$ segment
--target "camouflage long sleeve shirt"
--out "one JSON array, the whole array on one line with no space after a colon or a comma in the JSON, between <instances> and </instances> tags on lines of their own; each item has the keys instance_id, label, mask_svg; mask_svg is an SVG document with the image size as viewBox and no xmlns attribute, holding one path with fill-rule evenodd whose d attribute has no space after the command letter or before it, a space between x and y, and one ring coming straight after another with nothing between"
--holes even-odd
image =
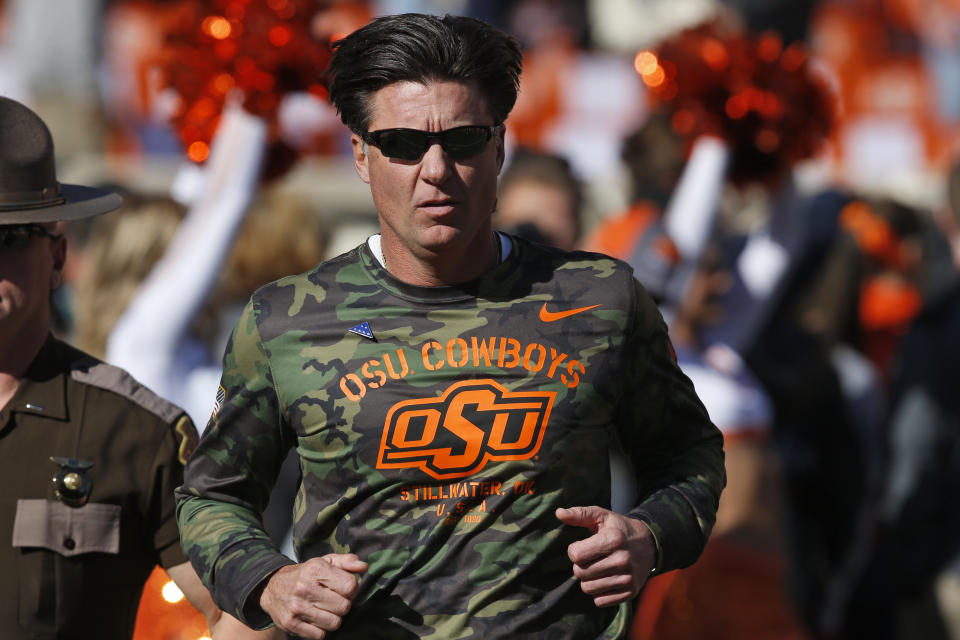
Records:
<instances>
[{"instance_id":1,"label":"camouflage long sleeve shirt","mask_svg":"<svg viewBox=\"0 0 960 640\"><path fill-rule=\"evenodd\" d=\"M183 546L220 606L257 628L270 622L250 593L269 574L290 562L270 542L258 519L288 448L297 447L303 477L294 507L294 546L298 559L351 551L370 564L352 608L334 638L522 638L622 638L628 632L630 607L597 609L575 581L566 547L589 533L558 522L555 507L610 505L609 447L617 437L634 465L640 498L630 515L648 523L658 543L657 572L685 566L696 560L711 529L724 480L722 439L674 359L661 316L624 263L597 254L561 252L515 239L513 254L474 283L423 289L392 278L364 245L301 275L282 279L254 293L225 352L219 407L186 470L177 508Z\"/></svg>"}]
</instances>

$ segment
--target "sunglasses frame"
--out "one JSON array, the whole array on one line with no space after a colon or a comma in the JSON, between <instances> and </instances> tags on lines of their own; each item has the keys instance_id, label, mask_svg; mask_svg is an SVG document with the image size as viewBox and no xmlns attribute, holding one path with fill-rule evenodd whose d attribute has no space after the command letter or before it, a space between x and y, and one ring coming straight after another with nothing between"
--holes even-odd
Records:
<instances>
[{"instance_id":1,"label":"sunglasses frame","mask_svg":"<svg viewBox=\"0 0 960 640\"><path fill-rule=\"evenodd\" d=\"M360 134L361 139L366 143L377 147L385 157L393 159L412 162L421 160L423 156L434 141L438 141L445 153L455 160L461 160L478 155L483 152L496 131L502 125L498 123L491 125L467 125L436 132L432 132L408 128L391 128L365 132ZM394 133L405 133L414 134L422 139L422 149L417 157L409 158L386 154L381 145L381 138L385 135ZM465 129L472 129L483 130L486 135L481 148L477 151L465 154L461 154L448 148L447 136Z\"/></svg>"},{"instance_id":2,"label":"sunglasses frame","mask_svg":"<svg viewBox=\"0 0 960 640\"><path fill-rule=\"evenodd\" d=\"M31 238L35 236L39 237L56 238L60 237L60 234L56 234L41 224L35 223L21 223L23 224L0 225L0 250L13 250L26 248L29 244ZM8 238L14 238L15 240L11 242Z\"/></svg>"}]
</instances>

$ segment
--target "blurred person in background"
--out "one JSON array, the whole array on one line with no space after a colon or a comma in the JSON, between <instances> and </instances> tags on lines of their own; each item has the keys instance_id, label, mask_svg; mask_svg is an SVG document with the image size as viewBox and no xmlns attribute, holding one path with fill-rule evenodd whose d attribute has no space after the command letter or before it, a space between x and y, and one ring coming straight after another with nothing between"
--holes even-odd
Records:
<instances>
[{"instance_id":1,"label":"blurred person in background","mask_svg":"<svg viewBox=\"0 0 960 640\"><path fill-rule=\"evenodd\" d=\"M718 318L697 328L705 353L716 345L733 352L756 378L772 407L770 442L781 466L784 490L787 575L792 606L809 633L828 636L839 631L852 582L856 579L870 546L864 441L851 409L861 399L850 394L849 371L838 367L831 347L800 323L797 310L839 232L838 217L850 196L830 184L807 190L798 179L797 165L818 155L830 134L834 108L832 95L801 43L788 44L774 33L751 34L734 14L723 14L711 21L678 34L637 55L637 69L654 96L677 143L684 167L662 209L650 207L606 221L597 240L610 239L650 291L660 291L666 316L678 307L714 227L725 231L719 266L730 273L729 286L715 295ZM865 358L851 351L855 369L863 369Z\"/></svg>"},{"instance_id":2,"label":"blurred person in background","mask_svg":"<svg viewBox=\"0 0 960 640\"><path fill-rule=\"evenodd\" d=\"M98 50L97 86L101 99L104 128L103 145L106 153L141 157L167 154L171 157L181 152L175 133L166 121L176 107L173 96L162 91L160 71L157 67L166 33L184 17L185 2L155 2L148 0L112 0L104 3Z\"/></svg>"},{"instance_id":3,"label":"blurred person in background","mask_svg":"<svg viewBox=\"0 0 960 640\"><path fill-rule=\"evenodd\" d=\"M182 482L182 468L198 437L189 417L179 408L150 392L123 370L105 364L53 337L50 332L50 293L60 284L67 248L61 221L93 216L116 209L122 199L107 191L56 182L52 136L43 121L25 105L0 97L0 189L3 193L0 220L0 447L4 454L3 483L8 489L0 500L5 543L0 554L0 635L10 639L44 637L85 638L131 638L139 597L153 565L161 564L191 602L202 611L215 638L274 637L269 633L255 633L218 609L184 557L173 521L172 490Z\"/></svg>"},{"instance_id":4,"label":"blurred person in background","mask_svg":"<svg viewBox=\"0 0 960 640\"><path fill-rule=\"evenodd\" d=\"M156 306L145 310L152 322L123 317L133 300L151 298L151 292L144 282L164 255L186 216L188 208L169 197L123 191L124 202L114 216L95 219L89 229L72 287L72 340L86 351L115 363L123 362L138 372L137 378L149 386L164 390L166 397L186 408L192 419L204 420L211 410L209 388L193 389L191 379L204 380L207 368L213 370L214 390L219 379L218 355L226 343L228 333L247 298L256 288L285 274L306 270L324 256L326 233L320 217L301 197L263 190L238 222L239 228L222 265L218 263L210 275L192 270L189 282L182 283L185 300L193 288L212 278L213 288L172 346L157 338L166 334L153 325L176 324L181 314L175 300L156 298ZM161 349L170 366L162 376L146 368L141 359L151 360ZM183 361L176 360L176 352L184 353ZM221 228L218 232L226 234L231 230Z\"/></svg>"},{"instance_id":5,"label":"blurred person in background","mask_svg":"<svg viewBox=\"0 0 960 640\"><path fill-rule=\"evenodd\" d=\"M642 121L647 101L629 57L617 54L595 47L592 41L592 25L586 2L582 0L521 0L504 4L501 14L503 29L519 39L523 52L523 71L517 103L508 120L508 143L561 155L568 160L576 177L597 185L594 193L598 202L612 194L618 186L612 180L618 167L617 150L620 139ZM493 8L477 10L493 12Z\"/></svg>"},{"instance_id":6,"label":"blurred person in background","mask_svg":"<svg viewBox=\"0 0 960 640\"><path fill-rule=\"evenodd\" d=\"M185 215L186 208L171 198L139 195L128 191L123 191L124 203L114 215L95 219L90 226L72 285L71 303L73 320L72 341L80 348L98 358L105 358L108 336L154 265L162 256Z\"/></svg>"},{"instance_id":7,"label":"blurred person in background","mask_svg":"<svg viewBox=\"0 0 960 640\"><path fill-rule=\"evenodd\" d=\"M503 29L517 38L523 48L523 75L516 105L510 116L510 129L519 146L535 149L547 149L551 131L563 118L577 61L584 51L588 32L583 3L569 0L519 0L502 9Z\"/></svg>"},{"instance_id":8,"label":"blurred person in background","mask_svg":"<svg viewBox=\"0 0 960 640\"><path fill-rule=\"evenodd\" d=\"M631 179L633 202L627 210L603 220L584 241L586 247L628 260L640 282L662 306L676 350L678 365L691 379L712 420L723 433L727 485L721 498L717 522L700 560L692 567L652 578L638 599L638 611L630 636L635 640L702 638L803 639L813 637L797 609L788 579L791 557L787 531L787 508L783 465L773 440L774 410L770 396L743 357L725 344L708 341L709 329L740 311L728 307L724 299L734 279L720 221L707 248L692 271L671 236L664 217L684 170L705 171L702 161L689 167L683 138L673 128L669 111L653 110L644 126L623 140L621 156ZM737 247L735 232L726 242ZM698 203L714 207L719 203Z\"/></svg>"},{"instance_id":9,"label":"blurred person in background","mask_svg":"<svg viewBox=\"0 0 960 640\"><path fill-rule=\"evenodd\" d=\"M889 365L891 405L888 430L889 468L880 504L880 530L878 543L857 604L865 609L856 632L864 637L900 639L925 638L960 639L960 517L956 497L960 491L960 404L955 384L960 372L960 196L960 162L954 163L948 176L946 203L933 215L949 247L954 270L949 285L940 287L922 299L922 306L912 304L910 322L903 326Z\"/></svg>"},{"instance_id":10,"label":"blurred person in background","mask_svg":"<svg viewBox=\"0 0 960 640\"><path fill-rule=\"evenodd\" d=\"M719 243L715 239L707 250L673 309L669 328L681 369L690 377L712 420L723 433L727 485L721 498L715 525L701 558L691 567L652 578L638 598L638 611L631 633L632 640L685 640L689 638L779 640L805 640L812 637L799 615L789 591L787 572L789 565L784 478L779 455L773 443L773 405L763 386L740 356L724 344L703 344L702 329L716 323L729 310L717 303L731 284L732 274L724 267Z\"/></svg>"},{"instance_id":11,"label":"blurred person in background","mask_svg":"<svg viewBox=\"0 0 960 640\"><path fill-rule=\"evenodd\" d=\"M686 159L683 140L671 127L669 113L659 109L651 112L642 126L623 139L621 147L621 159L629 175L630 204L627 209L607 216L596 225L581 243L581 248L607 254L627 261L633 268L638 279L665 311L677 301L677 296L667 300L668 288L676 285L674 273L681 257L678 248L665 229L663 218L668 203L684 168Z\"/></svg>"},{"instance_id":12,"label":"blurred person in background","mask_svg":"<svg viewBox=\"0 0 960 640\"><path fill-rule=\"evenodd\" d=\"M855 198L841 210L838 222L839 231L853 239L860 254L861 264L852 270L859 278L858 288L849 299L855 303L854 325L845 327L844 340L853 345L868 358L878 372L885 387L889 385L892 360L907 329L921 308L926 263L931 256L925 256L923 242L926 227L930 227L929 214L890 198L865 196Z\"/></svg>"},{"instance_id":13,"label":"blurred person in background","mask_svg":"<svg viewBox=\"0 0 960 640\"><path fill-rule=\"evenodd\" d=\"M111 292L113 298L105 307L112 317L87 313L92 304L78 300L78 310L84 319L77 330L94 335L110 362L127 368L146 384L185 408L193 419L205 421L213 408L212 401L220 376L219 356L242 307L255 289L284 275L304 271L323 258L326 234L321 218L303 198L264 189L233 223L226 225L204 222L202 230L192 226L189 238L181 232L204 213L197 209L184 218L184 208L172 201L148 199L117 216L118 222L94 231L82 291L92 290L96 284L118 278L122 286ZM117 261L131 247L124 230L155 227L157 234L140 236L140 243L150 242L152 248L124 266ZM222 262L197 263L189 257L222 236L233 236ZM188 244L180 244L175 255L167 252L178 229ZM166 295L173 287L180 295L173 299Z\"/></svg>"},{"instance_id":14,"label":"blurred person in background","mask_svg":"<svg viewBox=\"0 0 960 640\"><path fill-rule=\"evenodd\" d=\"M960 640L960 550L957 551L938 574L934 587L941 613L952 640ZM954 282L960 282L960 154L954 160L948 176L947 191L947 206L936 211L936 219L947 240L958 276ZM923 313L917 325L919 331L923 331L921 322L926 323L929 316L935 318L930 324L942 322L941 327L951 327L943 331L951 342L950 357L955 363L958 357L957 336L960 331L957 319L960 306L960 285L955 283L950 293L943 298L944 302L929 305L933 312ZM953 434L946 437L952 441L954 460L940 468L956 482L960 461L956 460L960 445L960 430L957 425L960 420L960 411L955 402L950 410L954 418ZM937 398L946 405L948 398L955 400L954 395L944 393L943 378L939 378L940 382L937 391ZM953 307L953 318L946 318L950 313L939 310L949 305ZM955 518L946 525L956 531ZM955 517L957 513L951 512L948 517Z\"/></svg>"},{"instance_id":15,"label":"blurred person in background","mask_svg":"<svg viewBox=\"0 0 960 640\"><path fill-rule=\"evenodd\" d=\"M345 255L260 289L245 309L226 350L220 402L178 492L182 540L219 602L257 627L273 622L302 637L323 638L330 629L345 637L521 636L626 637L632 599L650 574L694 562L711 526L723 479L720 437L675 363L661 318L625 265L605 257L565 252L493 231L491 219L504 152L504 121L515 101L521 56L516 41L484 23L467 18L408 14L379 18L337 43L329 72L331 97L350 131L356 172L370 186L382 231ZM298 565L283 557L256 525L281 459L295 445L303 468L295 525ZM641 496L627 517L610 511L609 446L618 437L633 460Z\"/></svg>"},{"instance_id":16,"label":"blurred person in background","mask_svg":"<svg viewBox=\"0 0 960 640\"><path fill-rule=\"evenodd\" d=\"M213 357L218 360L229 338L229 334L247 301L255 290L286 275L307 271L326 257L327 240L329 232L321 214L304 196L285 193L266 187L256 196L231 247L206 313L216 320L216 330L210 341Z\"/></svg>"},{"instance_id":17,"label":"blurred person in background","mask_svg":"<svg viewBox=\"0 0 960 640\"><path fill-rule=\"evenodd\" d=\"M960 43L960 7L955 0L820 0L812 12L809 39L811 48L824 68L829 69L843 105L833 136L834 173L861 192L924 194L931 176L942 175L951 159L951 154L960 138Z\"/></svg>"},{"instance_id":18,"label":"blurred person in background","mask_svg":"<svg viewBox=\"0 0 960 640\"><path fill-rule=\"evenodd\" d=\"M213 410L217 387L222 371L218 356L227 344L229 332L253 290L286 274L303 272L323 258L327 232L319 215L304 199L263 188L247 208L237 209L237 217L224 223L202 209L191 209L184 218L184 208L170 200L150 198L133 202L110 223L94 231L87 252L85 275L77 287L77 335L105 349L107 361L126 368L144 383L185 408L191 417L205 424ZM290 530L293 499L300 471L293 455L286 461L263 516L266 529L276 544L291 554ZM196 261L189 257L223 242L230 244L221 264L218 260ZM116 282L106 293L96 294L99 283ZM169 246L177 234L181 238L175 250ZM131 247L150 250L134 254ZM133 243L126 233L136 234Z\"/></svg>"},{"instance_id":19,"label":"blurred person in background","mask_svg":"<svg viewBox=\"0 0 960 640\"><path fill-rule=\"evenodd\" d=\"M562 156L518 147L500 178L497 203L493 221L495 226L502 231L570 251L576 247L581 233L583 200L582 185L572 171L568 162Z\"/></svg>"},{"instance_id":20,"label":"blurred person in background","mask_svg":"<svg viewBox=\"0 0 960 640\"><path fill-rule=\"evenodd\" d=\"M624 255L627 250L624 245L631 246L636 239L636 231L631 232L634 227L645 228L644 224L637 222L621 227L617 225L630 219L645 220L663 215L686 163L687 155L683 137L676 132L670 122L671 115L666 109L658 108L651 111L641 126L623 138L620 148L620 158L628 177L628 196L630 203L628 210L608 216L602 223L597 225L585 239L583 244L585 248L615 255Z\"/></svg>"},{"instance_id":21,"label":"blurred person in background","mask_svg":"<svg viewBox=\"0 0 960 640\"><path fill-rule=\"evenodd\" d=\"M0 95L25 103L30 101L30 94L29 83L22 65L18 65L16 52L11 35L10 2L5 0L0 3Z\"/></svg>"}]
</instances>

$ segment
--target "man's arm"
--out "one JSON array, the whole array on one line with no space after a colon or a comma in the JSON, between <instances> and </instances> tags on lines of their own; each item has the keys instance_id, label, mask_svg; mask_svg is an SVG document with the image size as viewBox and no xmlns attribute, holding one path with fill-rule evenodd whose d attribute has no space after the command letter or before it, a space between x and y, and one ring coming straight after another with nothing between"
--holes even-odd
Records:
<instances>
[{"instance_id":1,"label":"man's arm","mask_svg":"<svg viewBox=\"0 0 960 640\"><path fill-rule=\"evenodd\" d=\"M723 436L711 421L690 380L680 369L662 317L650 297L635 283L636 295L634 329L627 343L633 365L628 377L629 402L621 402L622 413L617 422L618 433L637 477L638 504L626 515L640 520L649 527L657 546L656 574L688 566L699 557L713 527L721 492L725 484Z\"/></svg>"},{"instance_id":2,"label":"man's arm","mask_svg":"<svg viewBox=\"0 0 960 640\"><path fill-rule=\"evenodd\" d=\"M183 485L177 491L177 515L183 548L204 584L209 587L214 599L223 609L253 628L263 628L272 623L301 637L318 639L339 626L357 592L357 575L366 570L367 564L351 554L334 554L296 564L277 549L263 529L261 515L289 446L280 421L281 410L269 361L259 335L252 301L240 318L225 352L222 382L223 400L186 468Z\"/></svg>"},{"instance_id":3,"label":"man's arm","mask_svg":"<svg viewBox=\"0 0 960 640\"><path fill-rule=\"evenodd\" d=\"M269 539L245 513L232 511L233 506L194 498L181 502L181 526L185 547L192 562L216 577L214 584L224 585L218 592L226 601L222 606L250 625L262 629L272 623L282 630L309 640L323 640L327 632L338 629L358 591L358 575L366 571L368 565L353 554L330 554L297 565L274 549ZM238 539L238 545L228 546L190 544L197 531L209 530L213 526ZM246 540L242 531L244 521L248 528ZM201 513L194 519L189 513Z\"/></svg>"},{"instance_id":4,"label":"man's arm","mask_svg":"<svg viewBox=\"0 0 960 640\"><path fill-rule=\"evenodd\" d=\"M253 628L264 628L272 622L251 595L260 583L280 568L295 563L278 550L262 527L261 514L267 503L282 462L291 444L280 421L281 410L274 383L270 362L260 338L254 303L250 302L243 311L227 346L224 358L219 408L211 418L203 437L186 465L183 485L176 490L178 523L181 543L195 570L221 608Z\"/></svg>"},{"instance_id":5,"label":"man's arm","mask_svg":"<svg viewBox=\"0 0 960 640\"><path fill-rule=\"evenodd\" d=\"M232 616L224 612L215 605L212 598L189 562L185 562L166 569L167 573L191 604L204 615L211 633L214 640L283 640L286 636L281 630L274 628L257 631L251 629Z\"/></svg>"},{"instance_id":6,"label":"man's arm","mask_svg":"<svg viewBox=\"0 0 960 640\"><path fill-rule=\"evenodd\" d=\"M557 511L557 517L566 524L587 528L592 535L569 546L568 552L581 585L599 607L618 604L635 596L651 573L660 573L692 564L702 551L714 523L720 495L725 482L722 434L711 422L689 379L679 369L661 316L649 297L636 282L634 314L625 342L626 360L630 365L624 377L623 397L616 423L618 435L633 466L637 480L638 504L624 516L599 507L583 505Z\"/></svg>"}]
</instances>

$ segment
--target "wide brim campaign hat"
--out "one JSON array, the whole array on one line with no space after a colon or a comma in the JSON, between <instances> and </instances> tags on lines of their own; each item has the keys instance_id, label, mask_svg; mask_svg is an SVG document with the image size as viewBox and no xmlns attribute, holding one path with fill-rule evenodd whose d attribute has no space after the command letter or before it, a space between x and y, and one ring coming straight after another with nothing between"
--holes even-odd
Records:
<instances>
[{"instance_id":1,"label":"wide brim campaign hat","mask_svg":"<svg viewBox=\"0 0 960 640\"><path fill-rule=\"evenodd\" d=\"M53 140L49 129L39 116L23 104L5 97L0 97L0 225L43 223L91 217L117 209L122 203L122 197L108 190L79 185L58 183L56 176Z\"/></svg>"}]
</instances>

